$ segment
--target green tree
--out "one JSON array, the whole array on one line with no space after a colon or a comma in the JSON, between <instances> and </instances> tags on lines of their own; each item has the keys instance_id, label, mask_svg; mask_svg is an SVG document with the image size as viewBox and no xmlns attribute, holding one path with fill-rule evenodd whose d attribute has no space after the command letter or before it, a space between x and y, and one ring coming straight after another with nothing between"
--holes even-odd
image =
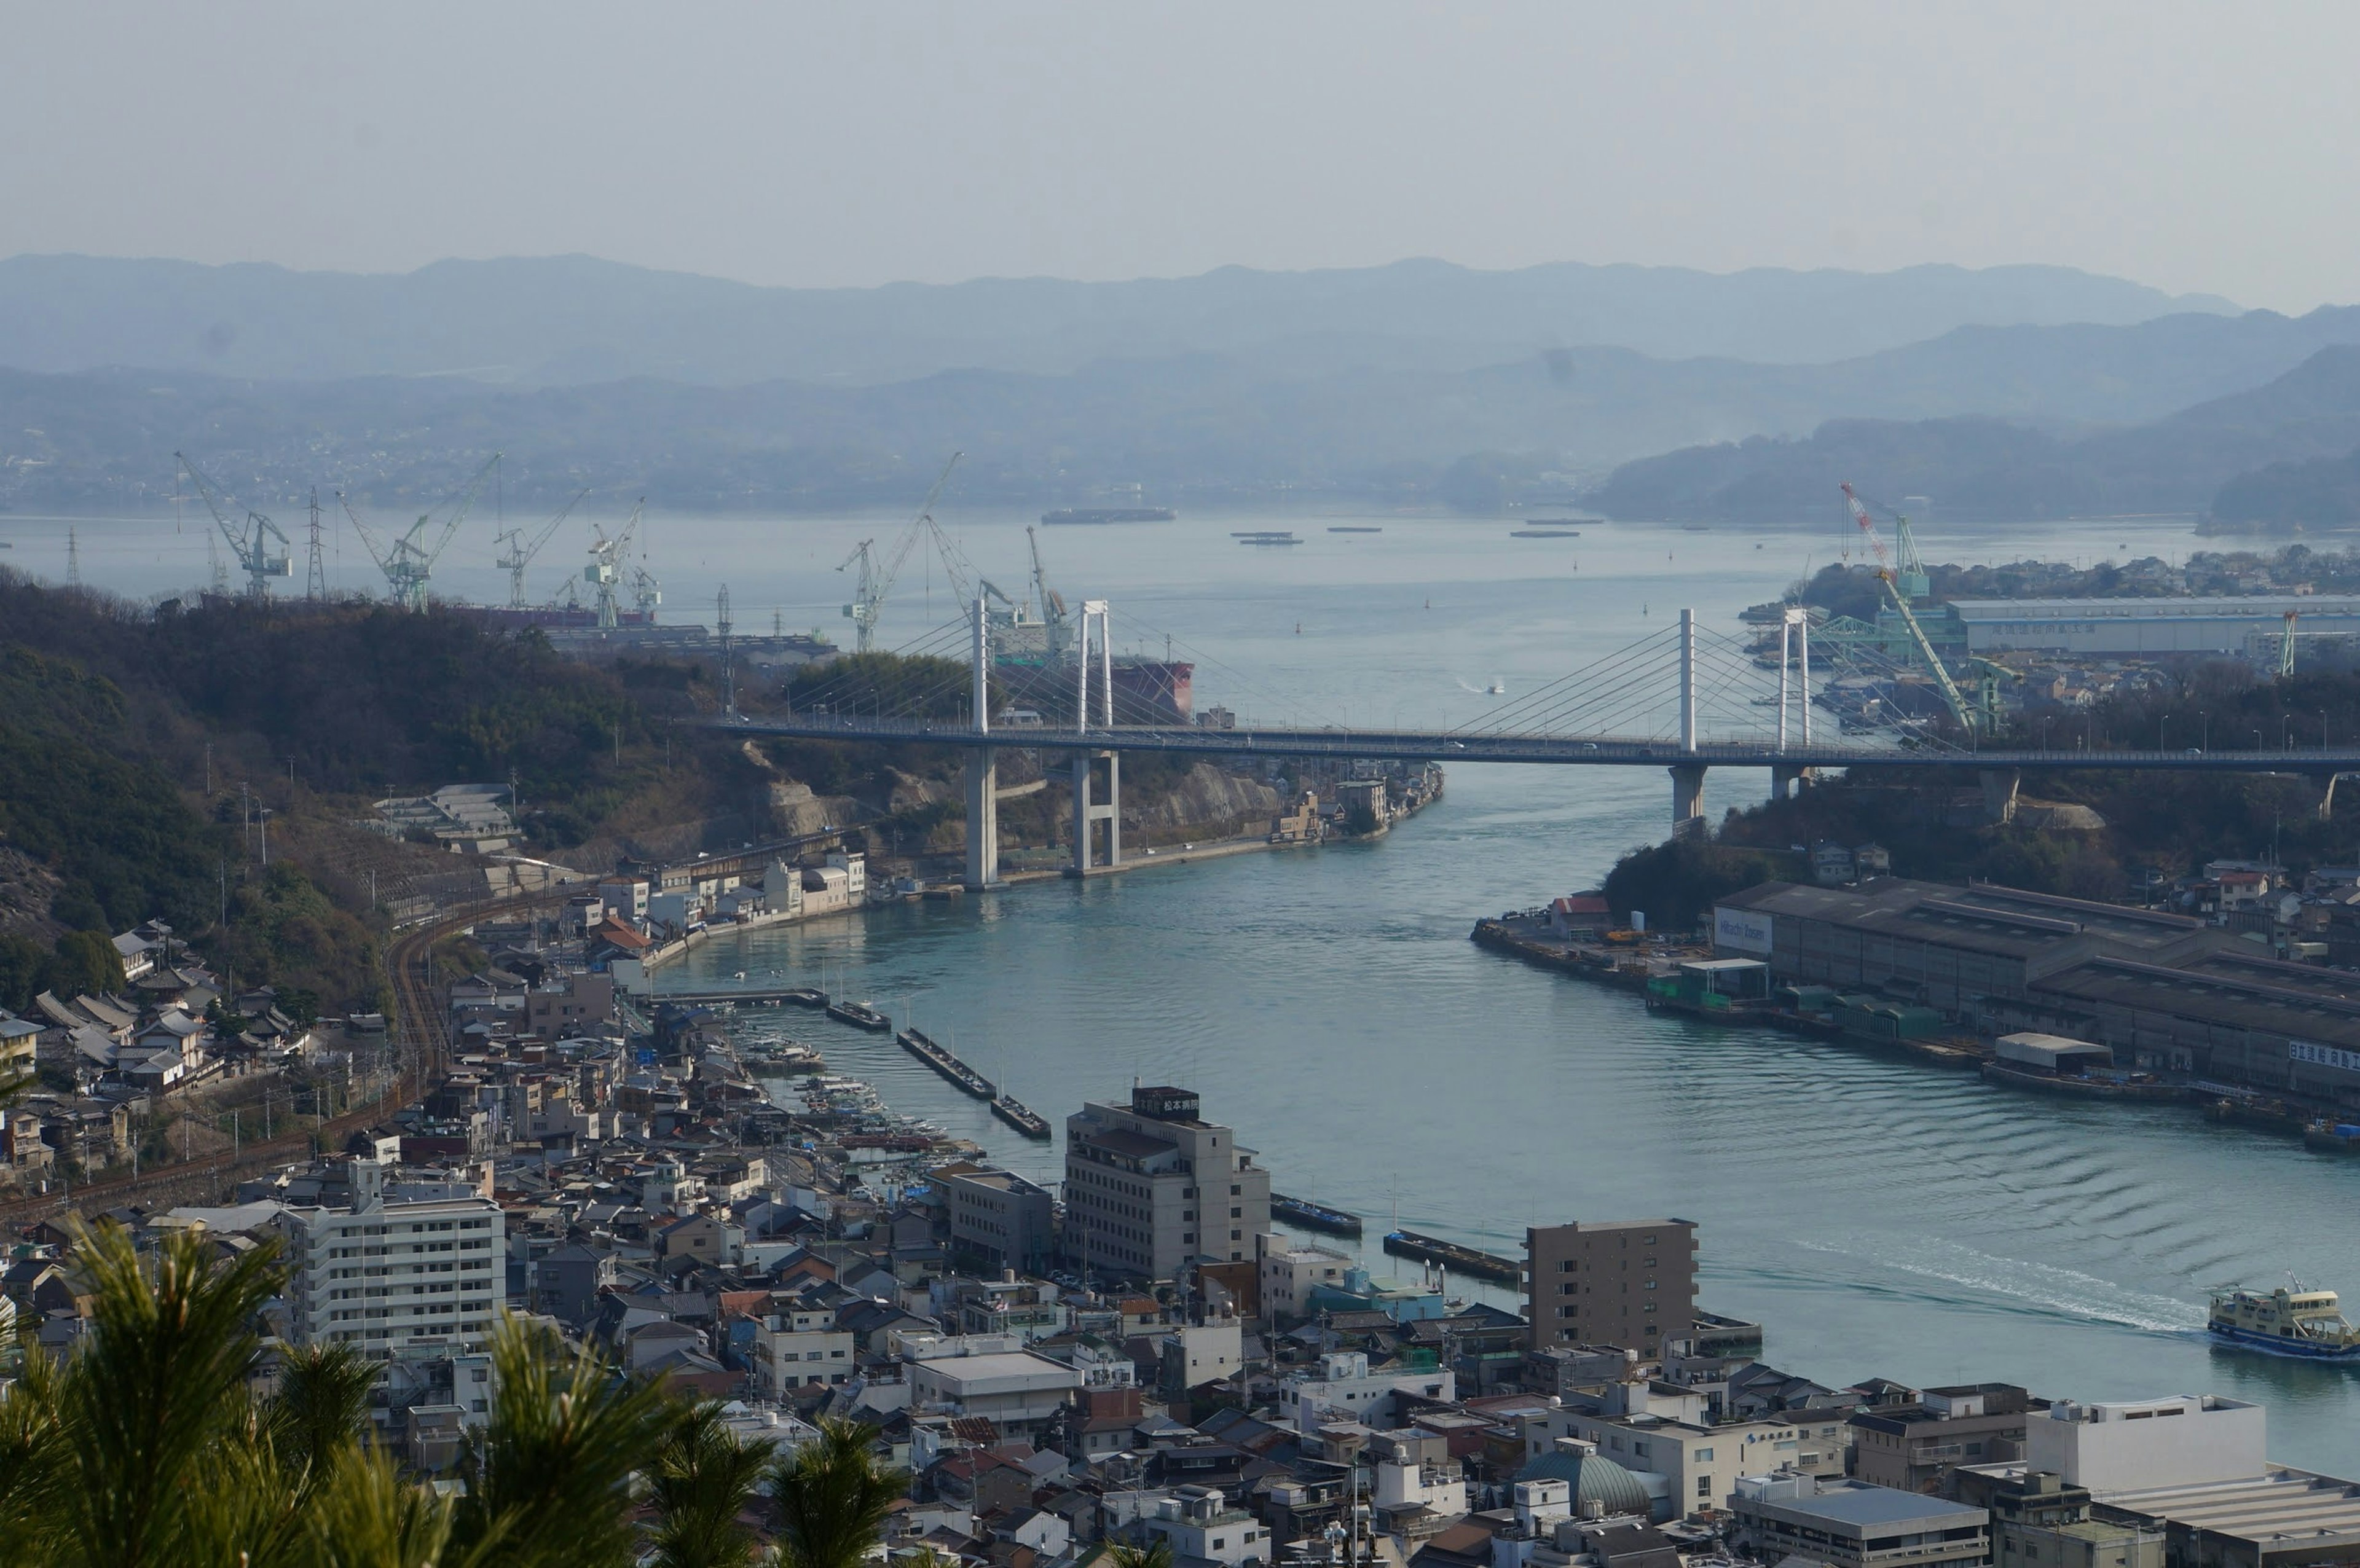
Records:
<instances>
[{"instance_id":1,"label":"green tree","mask_svg":"<svg viewBox=\"0 0 2360 1568\"><path fill-rule=\"evenodd\" d=\"M675 1424L648 1476L651 1498L661 1515L650 1539L653 1568L744 1568L753 1561L754 1539L739 1519L772 1461L775 1445L768 1441L743 1441L723 1422L719 1405L706 1402L692 1409Z\"/></svg>"},{"instance_id":2,"label":"green tree","mask_svg":"<svg viewBox=\"0 0 2360 1568\"><path fill-rule=\"evenodd\" d=\"M800 1447L778 1470L772 1486L780 1515L780 1548L785 1568L858 1568L877 1542L890 1506L907 1491L907 1474L880 1463L873 1451L876 1430L860 1423L828 1419L821 1422L819 1438Z\"/></svg>"}]
</instances>

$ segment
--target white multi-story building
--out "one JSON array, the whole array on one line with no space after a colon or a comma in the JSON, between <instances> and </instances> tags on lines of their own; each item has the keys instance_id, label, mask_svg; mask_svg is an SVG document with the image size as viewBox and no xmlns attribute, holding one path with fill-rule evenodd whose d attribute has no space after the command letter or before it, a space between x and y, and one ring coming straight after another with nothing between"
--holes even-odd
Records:
<instances>
[{"instance_id":1,"label":"white multi-story building","mask_svg":"<svg viewBox=\"0 0 2360 1568\"><path fill-rule=\"evenodd\" d=\"M1279 1385L1279 1408L1282 1421L1306 1434L1329 1421L1347 1421L1385 1429L1401 1424L1395 1414L1393 1397L1398 1391L1447 1402L1455 1399L1455 1375L1449 1370L1411 1371L1396 1367L1371 1370L1364 1352L1338 1352L1323 1356L1317 1366L1287 1376Z\"/></svg>"},{"instance_id":2,"label":"white multi-story building","mask_svg":"<svg viewBox=\"0 0 2360 1568\"><path fill-rule=\"evenodd\" d=\"M815 1386L832 1386L846 1383L855 1367L855 1335L838 1328L838 1306L779 1299L757 1326L754 1356L758 1384L766 1399L788 1399L795 1390Z\"/></svg>"},{"instance_id":3,"label":"white multi-story building","mask_svg":"<svg viewBox=\"0 0 2360 1568\"><path fill-rule=\"evenodd\" d=\"M357 1159L351 1167L352 1205L349 1209L292 1206L271 1202L221 1208L176 1208L168 1218L183 1225L279 1235L288 1245L290 1333L299 1344L345 1343L372 1360L433 1351L469 1352L486 1348L505 1298L505 1215L497 1203L460 1182L386 1183L383 1165Z\"/></svg>"},{"instance_id":4,"label":"white multi-story building","mask_svg":"<svg viewBox=\"0 0 2360 1568\"><path fill-rule=\"evenodd\" d=\"M1261 1309L1265 1317L1285 1320L1301 1319L1308 1314L1313 1289L1325 1283L1341 1289L1355 1260L1330 1247L1294 1240L1283 1235L1264 1232L1255 1236Z\"/></svg>"},{"instance_id":5,"label":"white multi-story building","mask_svg":"<svg viewBox=\"0 0 2360 1568\"><path fill-rule=\"evenodd\" d=\"M1139 1519L1139 1528L1150 1537L1170 1541L1175 1559L1219 1563L1228 1568L1242 1568L1245 1563L1270 1562L1273 1557L1271 1531L1251 1514L1229 1506L1221 1490L1185 1486L1156 1500L1153 1510Z\"/></svg>"},{"instance_id":6,"label":"white multi-story building","mask_svg":"<svg viewBox=\"0 0 2360 1568\"><path fill-rule=\"evenodd\" d=\"M2182 1396L2157 1399L2106 1403L2055 1402L2045 1414L2033 1413L2026 1422L2025 1463L2029 1470L2054 1472L2069 1485L2085 1487L2103 1502L2110 1494L2238 1481L2263 1475L2267 1468L2266 1411L2260 1405L2215 1396Z\"/></svg>"}]
</instances>

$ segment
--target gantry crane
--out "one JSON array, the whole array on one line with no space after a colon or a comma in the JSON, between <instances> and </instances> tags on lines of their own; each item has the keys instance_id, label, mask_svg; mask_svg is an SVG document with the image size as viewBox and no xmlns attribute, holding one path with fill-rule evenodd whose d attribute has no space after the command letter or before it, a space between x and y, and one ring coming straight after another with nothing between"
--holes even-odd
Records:
<instances>
[{"instance_id":1,"label":"gantry crane","mask_svg":"<svg viewBox=\"0 0 2360 1568\"><path fill-rule=\"evenodd\" d=\"M1852 517L1876 560L1875 574L1929 670L1947 706L1966 735L1972 736L1978 729L1976 711L1965 699L1910 608L1909 597L1897 583L1896 568L1867 508L1848 481L1840 485Z\"/></svg>"},{"instance_id":2,"label":"gantry crane","mask_svg":"<svg viewBox=\"0 0 2360 1568\"><path fill-rule=\"evenodd\" d=\"M268 597L269 578L291 576L291 546L288 538L267 516L248 508L243 528L230 523L215 488L183 453L176 452L176 458L210 510L221 538L226 541L249 580L248 593L255 598Z\"/></svg>"},{"instance_id":3,"label":"gantry crane","mask_svg":"<svg viewBox=\"0 0 2360 1568\"><path fill-rule=\"evenodd\" d=\"M442 505L450 509L447 520L431 546L424 541L436 515L432 511L420 516L415 523L387 545L382 545L341 490L338 498L388 583L388 601L407 608L422 611L426 607L432 569L451 542L483 485L498 465L502 455L496 452L461 489Z\"/></svg>"},{"instance_id":4,"label":"gantry crane","mask_svg":"<svg viewBox=\"0 0 2360 1568\"><path fill-rule=\"evenodd\" d=\"M873 650L875 627L884 601L901 568L916 542L933 525L932 510L962 453L955 451L930 489L915 518L880 566L873 539L861 540L836 569L841 572L858 564L855 599L843 607L843 615L855 623L855 651L864 653Z\"/></svg>"},{"instance_id":5,"label":"gantry crane","mask_svg":"<svg viewBox=\"0 0 2360 1568\"><path fill-rule=\"evenodd\" d=\"M496 554L496 565L509 572L511 580L510 609L526 609L525 571L573 509L591 492L586 488L578 492L526 543L521 529L511 528L495 536L496 543L502 546Z\"/></svg>"},{"instance_id":6,"label":"gantry crane","mask_svg":"<svg viewBox=\"0 0 2360 1568\"><path fill-rule=\"evenodd\" d=\"M645 499L641 497L621 530L611 539L607 539L602 527L594 527L594 538L589 549L592 563L584 570L583 578L595 588L596 624L600 629L613 630L618 623L617 590L624 584L623 558L642 517Z\"/></svg>"}]
</instances>

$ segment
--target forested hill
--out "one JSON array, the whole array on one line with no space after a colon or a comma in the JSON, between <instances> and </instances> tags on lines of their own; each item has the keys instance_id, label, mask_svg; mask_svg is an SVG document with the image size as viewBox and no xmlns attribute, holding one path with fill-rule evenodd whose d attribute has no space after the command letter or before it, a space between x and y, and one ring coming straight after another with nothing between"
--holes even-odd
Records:
<instances>
[{"instance_id":1,"label":"forested hill","mask_svg":"<svg viewBox=\"0 0 2360 1568\"><path fill-rule=\"evenodd\" d=\"M758 786L748 762L667 722L711 703L702 671L674 665L595 668L558 659L537 636L504 637L455 612L412 614L370 604L254 603L220 597L140 606L0 572L0 1005L19 1005L59 964L58 942L78 931L115 932L159 916L250 983L277 979L316 992L331 1007L371 997L379 921L354 866L355 821L378 798L464 781L516 782L531 842L551 854L617 824L650 826L746 809ZM265 871L248 820L268 807L273 863Z\"/></svg>"},{"instance_id":2,"label":"forested hill","mask_svg":"<svg viewBox=\"0 0 2360 1568\"><path fill-rule=\"evenodd\" d=\"M2208 400L2163 419L2125 428L1990 418L1830 420L1807 437L1697 446L1623 464L1587 498L1616 517L1751 523L1784 522L1828 512L1836 482L1851 478L1870 495L1931 496L1946 518L2004 521L2163 512L2205 514L2223 530L2277 526L2343 528L2360 523L2360 497L2352 454L2360 444L2360 345L2331 344L2257 388Z\"/></svg>"}]
</instances>

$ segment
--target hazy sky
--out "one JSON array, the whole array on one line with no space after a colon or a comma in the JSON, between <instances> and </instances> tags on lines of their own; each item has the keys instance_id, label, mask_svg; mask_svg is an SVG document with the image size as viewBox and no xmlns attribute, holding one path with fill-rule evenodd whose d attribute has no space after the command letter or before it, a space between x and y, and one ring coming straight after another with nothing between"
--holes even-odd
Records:
<instances>
[{"instance_id":1,"label":"hazy sky","mask_svg":"<svg viewBox=\"0 0 2360 1568\"><path fill-rule=\"evenodd\" d=\"M840 284L1032 274L1098 278L1191 273L1229 263L1290 269L1435 256L1489 268L1554 260L1885 268L1923 261L2062 263L2289 310L2357 299L2351 148L2360 146L2360 5L1459 4L1456 5L114 5L0 0L0 253L69 251L394 271L442 257L574 252L768 283Z\"/></svg>"}]
</instances>

